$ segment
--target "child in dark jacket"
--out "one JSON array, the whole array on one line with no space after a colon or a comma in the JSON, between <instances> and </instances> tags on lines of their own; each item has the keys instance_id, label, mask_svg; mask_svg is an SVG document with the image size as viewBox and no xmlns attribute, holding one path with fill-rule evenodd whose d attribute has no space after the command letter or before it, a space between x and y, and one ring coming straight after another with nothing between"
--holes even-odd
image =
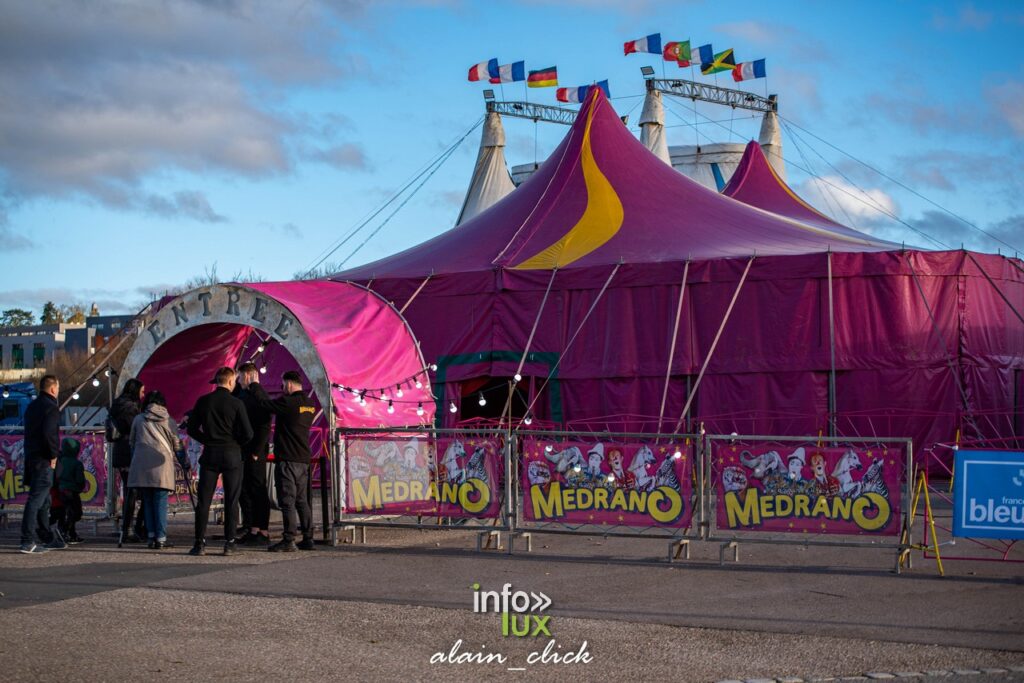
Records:
<instances>
[{"instance_id":1,"label":"child in dark jacket","mask_svg":"<svg viewBox=\"0 0 1024 683\"><path fill-rule=\"evenodd\" d=\"M56 480L54 485L60 502L60 510L57 521L58 527L67 542L71 544L83 542L76 532L76 523L82 519L82 509L81 494L86 490L86 482L83 465L79 459L81 445L78 440L71 438L64 438L61 445L61 452L56 468Z\"/></svg>"}]
</instances>

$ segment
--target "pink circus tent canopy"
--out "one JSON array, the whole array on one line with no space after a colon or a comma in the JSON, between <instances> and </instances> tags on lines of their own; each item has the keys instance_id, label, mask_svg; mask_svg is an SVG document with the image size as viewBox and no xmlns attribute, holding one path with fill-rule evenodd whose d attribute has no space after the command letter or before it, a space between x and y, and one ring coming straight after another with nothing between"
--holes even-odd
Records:
<instances>
[{"instance_id":1,"label":"pink circus tent canopy","mask_svg":"<svg viewBox=\"0 0 1024 683\"><path fill-rule=\"evenodd\" d=\"M200 396L212 389L210 381L217 368L225 365L233 367L250 360L266 370L260 381L272 393L281 390L280 377L286 370L298 370L305 375L305 389L312 391L321 406L333 400L337 425L352 427L376 427L384 425L417 425L432 421L434 402L426 369L417 342L401 315L375 292L350 283L320 280L219 285L195 290L164 302L157 315L167 336L155 349L140 348L137 362L130 353L121 382L136 373L149 389L158 389L166 395L171 415L180 420ZM369 391L365 406L353 399L351 391L341 391L338 386L382 391ZM236 319L226 314L231 304L222 302L224 291L237 298ZM142 334L137 344L149 343L151 335ZM404 390L401 399L395 395L399 385ZM292 321L286 326L280 323L285 316ZM386 391L388 400L375 398ZM416 413L421 404L424 415ZM176 307L181 314L171 316ZM388 412L389 399L394 412Z\"/></svg>"},{"instance_id":2,"label":"pink circus tent canopy","mask_svg":"<svg viewBox=\"0 0 1024 683\"><path fill-rule=\"evenodd\" d=\"M906 251L830 220L801 203L761 165L764 157L751 148L730 197L708 190L665 165L630 135L599 88L594 90L565 139L529 181L479 216L411 249L332 277L366 283L402 308L428 359L440 367L434 382L440 405L465 402L482 382L523 374L521 387L538 418L561 424L649 431L674 427L700 369L707 368L687 418L725 432L814 435L834 424L841 435L913 436L920 445L951 438L965 420L999 436L1017 429L1024 388L1024 329L1010 309L1024 310L1024 272L1018 260L966 252ZM450 426L461 416L442 409L440 419ZM710 353L721 326L721 343ZM735 295L731 317L724 316Z\"/></svg>"}]
</instances>

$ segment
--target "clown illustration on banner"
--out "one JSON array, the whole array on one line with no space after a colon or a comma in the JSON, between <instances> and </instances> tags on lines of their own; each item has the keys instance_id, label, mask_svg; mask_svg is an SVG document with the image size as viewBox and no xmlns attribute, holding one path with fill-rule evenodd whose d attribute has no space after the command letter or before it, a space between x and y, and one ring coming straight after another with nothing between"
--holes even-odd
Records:
<instances>
[{"instance_id":1,"label":"clown illustration on banner","mask_svg":"<svg viewBox=\"0 0 1024 683\"><path fill-rule=\"evenodd\" d=\"M79 460L83 465L87 488L81 494L82 505L86 507L103 507L105 503L106 487L105 442L102 434L62 434L61 438L69 437L78 440L81 445ZM24 437L20 434L0 435L0 503L20 505L27 501L28 487L24 485L22 478L24 473Z\"/></svg>"},{"instance_id":2,"label":"clown illustration on banner","mask_svg":"<svg viewBox=\"0 0 1024 683\"><path fill-rule=\"evenodd\" d=\"M715 447L713 457L717 495L717 525L719 530L844 534L896 535L900 530L902 456L899 449L877 447L868 449L762 446L723 444Z\"/></svg>"},{"instance_id":3,"label":"clown illustration on banner","mask_svg":"<svg viewBox=\"0 0 1024 683\"><path fill-rule=\"evenodd\" d=\"M347 512L404 515L491 518L497 517L500 511L499 464L501 457L501 444L491 437L434 439L412 437L403 439L357 438L346 441L347 464L346 508Z\"/></svg>"},{"instance_id":4,"label":"clown illustration on banner","mask_svg":"<svg viewBox=\"0 0 1024 683\"><path fill-rule=\"evenodd\" d=\"M661 445L566 441L555 442L529 438L524 441L522 468L523 505L525 518L532 521L550 521L610 525L687 527L692 517L692 449L687 445L669 443Z\"/></svg>"}]
</instances>

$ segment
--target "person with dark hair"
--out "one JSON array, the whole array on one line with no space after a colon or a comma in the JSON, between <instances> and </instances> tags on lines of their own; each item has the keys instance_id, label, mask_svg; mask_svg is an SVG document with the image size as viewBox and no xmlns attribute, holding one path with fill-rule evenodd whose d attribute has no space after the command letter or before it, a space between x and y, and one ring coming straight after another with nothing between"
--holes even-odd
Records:
<instances>
[{"instance_id":1,"label":"person with dark hair","mask_svg":"<svg viewBox=\"0 0 1024 683\"><path fill-rule=\"evenodd\" d=\"M60 453L59 440L60 411L57 398L59 394L59 381L55 376L47 374L42 377L39 384L39 394L26 409L24 417L25 436L24 441L25 458L23 480L29 491L22 515L20 552L30 554L45 552L49 549L60 549L66 546L58 536L44 546L39 531L49 529L50 492L54 478L54 470Z\"/></svg>"},{"instance_id":2,"label":"person with dark hair","mask_svg":"<svg viewBox=\"0 0 1024 683\"><path fill-rule=\"evenodd\" d=\"M284 525L283 540L267 549L273 552L292 552L298 550L314 550L312 511L308 494L309 469L311 460L311 452L309 444L310 432L316 410L314 402L303 390L302 377L297 371L287 371L282 376L284 396L271 400L261 385L255 383L248 388L259 398L261 405L275 415L274 444L275 470L275 487ZM296 535L301 529L302 541L295 544Z\"/></svg>"},{"instance_id":3,"label":"person with dark hair","mask_svg":"<svg viewBox=\"0 0 1024 683\"><path fill-rule=\"evenodd\" d=\"M55 521L66 542L70 544L82 543L82 539L77 535L76 524L82 517L81 493L86 489L84 466L79 459L82 444L75 438L64 438L61 443L61 453L55 470L56 480L54 487L59 504Z\"/></svg>"},{"instance_id":4,"label":"person with dark hair","mask_svg":"<svg viewBox=\"0 0 1024 683\"><path fill-rule=\"evenodd\" d=\"M243 403L232 395L236 382L236 373L231 367L222 367L217 372L213 381L217 386L213 391L199 398L189 417L187 429L188 435L204 446L199 462L198 499L195 516L195 543L189 555L205 555L205 536L210 507L219 476L223 479L224 500L225 556L236 553L237 508L242 476L242 446L253 439L253 432Z\"/></svg>"},{"instance_id":5,"label":"person with dark hair","mask_svg":"<svg viewBox=\"0 0 1024 683\"><path fill-rule=\"evenodd\" d=\"M121 393L111 406L108 421L107 438L112 443L111 456L113 467L118 471L122 486L123 507L122 514L121 542L141 542L147 535L144 518L140 511L136 516L136 507L140 502L136 493L128 484L129 470L132 458L132 453L129 437L134 420L141 411L140 403L144 393L144 384L136 378L131 378L126 381ZM134 519L134 534L130 536L129 531L133 526Z\"/></svg>"},{"instance_id":6,"label":"person with dark hair","mask_svg":"<svg viewBox=\"0 0 1024 683\"><path fill-rule=\"evenodd\" d=\"M128 477L130 486L141 493L142 509L149 537L149 548L157 550L173 546L167 539L167 502L169 493L175 489L174 458L183 452L182 442L178 436L178 426L168 413L164 396L160 391L150 391L144 398L142 411L134 420L129 437L133 454ZM187 470L187 461L183 461L181 466Z\"/></svg>"},{"instance_id":7,"label":"person with dark hair","mask_svg":"<svg viewBox=\"0 0 1024 683\"><path fill-rule=\"evenodd\" d=\"M259 373L256 365L250 361L239 366L239 380L235 395L245 406L250 424L254 432L253 439L242 447L243 470L240 502L242 525L245 533L236 540L242 545L269 546L269 532L270 502L267 489L267 467L268 449L271 427L271 414L259 404L259 400L251 389L252 385L258 385Z\"/></svg>"}]
</instances>

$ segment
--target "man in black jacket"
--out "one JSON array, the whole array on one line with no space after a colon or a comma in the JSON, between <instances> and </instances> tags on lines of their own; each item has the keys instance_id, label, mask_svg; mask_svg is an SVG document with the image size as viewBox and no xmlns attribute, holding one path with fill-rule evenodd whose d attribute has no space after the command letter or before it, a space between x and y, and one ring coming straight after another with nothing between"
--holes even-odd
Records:
<instances>
[{"instance_id":1,"label":"man in black jacket","mask_svg":"<svg viewBox=\"0 0 1024 683\"><path fill-rule=\"evenodd\" d=\"M254 546L269 546L269 531L270 502L267 490L267 460L272 418L270 412L261 406L258 398L251 389L252 384L258 386L259 371L254 363L248 362L239 367L239 384L234 394L245 406L248 418L255 435L242 449L243 471L240 499L242 523L245 533L237 539L240 544Z\"/></svg>"},{"instance_id":2,"label":"man in black jacket","mask_svg":"<svg viewBox=\"0 0 1024 683\"><path fill-rule=\"evenodd\" d=\"M284 528L282 541L267 548L272 552L288 552L314 549L312 511L308 494L309 469L311 458L309 442L310 430L316 411L314 402L303 390L301 377L297 371L287 371L282 376L284 395L272 401L259 384L250 385L250 389L260 400L260 405L276 416L274 436L275 482L278 504L282 513ZM297 546L295 540L298 529L302 532L303 539Z\"/></svg>"},{"instance_id":3,"label":"man in black jacket","mask_svg":"<svg viewBox=\"0 0 1024 683\"><path fill-rule=\"evenodd\" d=\"M126 381L121 393L110 407L110 422L116 431L115 438L111 442L111 456L113 467L118 471L122 486L122 498L123 502L122 517L121 542L140 542L148 536L140 508L136 516L136 508L142 504L137 490L127 485L132 456L129 438L134 419L141 412L141 403L144 392L144 384L136 378L131 378ZM130 535L129 531L135 518L134 534Z\"/></svg>"},{"instance_id":4,"label":"man in black jacket","mask_svg":"<svg viewBox=\"0 0 1024 683\"><path fill-rule=\"evenodd\" d=\"M54 471L60 451L59 427L60 413L57 399L59 392L59 380L53 375L45 375L40 380L38 397L29 404L24 415L25 436L24 441L24 451L25 457L23 481L29 488L28 499L25 504L22 519L20 552L28 554L45 552L49 549L66 547L60 538L56 537L44 547L39 537L38 529L47 529L49 525L50 491L53 483Z\"/></svg>"},{"instance_id":5,"label":"man in black jacket","mask_svg":"<svg viewBox=\"0 0 1024 683\"><path fill-rule=\"evenodd\" d=\"M242 475L242 447L254 437L243 402L231 395L236 383L236 373L231 367L222 367L215 374L214 382L217 386L214 391L199 398L192 411L187 424L188 435L204 446L199 462L198 499L195 516L195 543L189 555L205 555L205 536L210 507L219 477L223 480L224 499L225 555L233 554L236 550L237 509Z\"/></svg>"}]
</instances>

